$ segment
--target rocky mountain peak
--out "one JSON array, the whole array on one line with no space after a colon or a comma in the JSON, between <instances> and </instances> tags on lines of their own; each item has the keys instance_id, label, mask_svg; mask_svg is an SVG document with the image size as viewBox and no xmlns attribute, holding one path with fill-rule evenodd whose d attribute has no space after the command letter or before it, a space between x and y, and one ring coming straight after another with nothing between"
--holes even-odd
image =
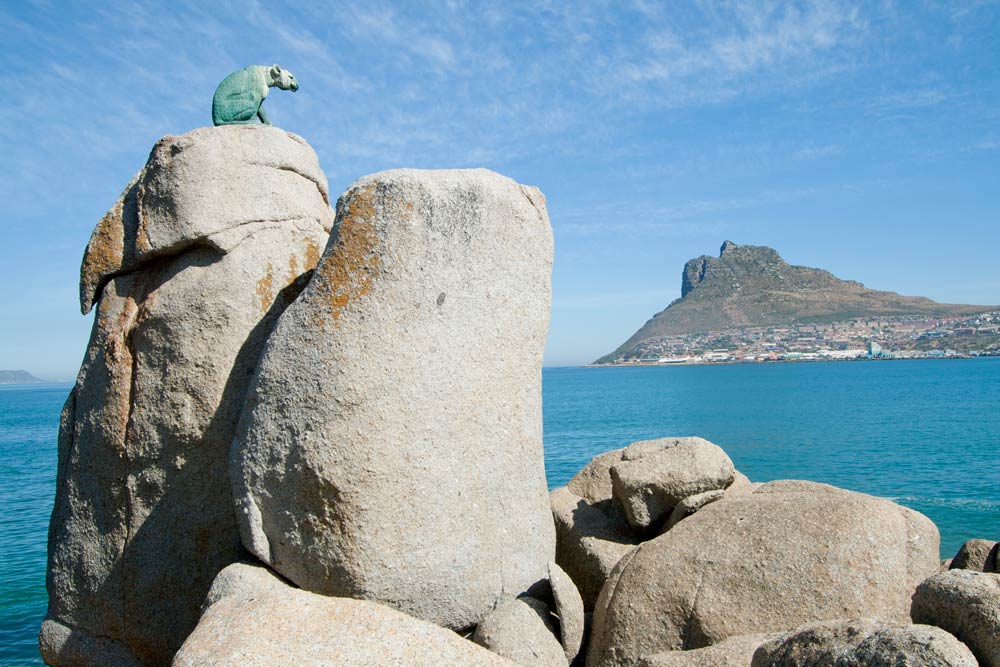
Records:
<instances>
[{"instance_id":1,"label":"rocky mountain peak","mask_svg":"<svg viewBox=\"0 0 1000 667\"><path fill-rule=\"evenodd\" d=\"M750 327L783 326L802 321L837 321L863 316L886 316L921 315L950 316L980 312L989 308L976 306L941 304L922 297L903 296L893 292L872 290L855 281L843 280L825 270L789 264L772 248L765 246L741 245L728 240L721 245L718 258L705 255L686 261L682 274L681 297L653 317L616 351L599 361L620 357L644 341L658 337L686 335Z\"/></svg>"}]
</instances>

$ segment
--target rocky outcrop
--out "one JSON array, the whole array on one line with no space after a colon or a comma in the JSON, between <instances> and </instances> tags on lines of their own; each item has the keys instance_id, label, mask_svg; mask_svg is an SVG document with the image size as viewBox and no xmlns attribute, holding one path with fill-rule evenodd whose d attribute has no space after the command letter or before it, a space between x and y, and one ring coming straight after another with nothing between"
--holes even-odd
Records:
<instances>
[{"instance_id":1,"label":"rocky outcrop","mask_svg":"<svg viewBox=\"0 0 1000 667\"><path fill-rule=\"evenodd\" d=\"M932 576L918 586L913 596L911 613L913 622L937 626L947 631L969 646L983 667L1000 667L1000 574L979 572L961 569L953 569Z\"/></svg>"},{"instance_id":2,"label":"rocky outcrop","mask_svg":"<svg viewBox=\"0 0 1000 667\"><path fill-rule=\"evenodd\" d=\"M515 597L546 578L555 545L542 459L541 362L549 315L552 238L542 193L486 170L430 171L398 170L365 177L350 187L337 203L336 238L327 248L309 285L283 316L269 339L249 394L232 455L232 477L245 547L301 588L320 593L379 601L417 617L456 629L471 628L501 601Z\"/></svg>"},{"instance_id":3,"label":"rocky outcrop","mask_svg":"<svg viewBox=\"0 0 1000 667\"><path fill-rule=\"evenodd\" d=\"M174 657L173 667L284 667L291 664L300 667L368 667L372 665L405 665L413 667L436 667L440 665L467 665L471 667L512 667L516 664L484 649L448 630L369 601L321 596L292 587L261 567L257 573L243 572L235 575L227 568L219 577L237 577L244 585L229 583L213 586L211 590L219 595L207 607L197 626Z\"/></svg>"},{"instance_id":4,"label":"rocky outcrop","mask_svg":"<svg viewBox=\"0 0 1000 667\"><path fill-rule=\"evenodd\" d=\"M1000 542L980 539L973 539L965 542L948 564L948 569L964 569L985 572L998 572L998 553L1000 553Z\"/></svg>"},{"instance_id":5,"label":"rocky outcrop","mask_svg":"<svg viewBox=\"0 0 1000 667\"><path fill-rule=\"evenodd\" d=\"M610 573L620 559L637 545L663 531L710 502L751 492L754 484L733 468L732 462L721 448L699 437L671 437L632 443L626 448L609 451L595 457L563 487L550 491L550 500L557 533L557 562L578 585L586 609L592 609Z\"/></svg>"},{"instance_id":6,"label":"rocky outcrop","mask_svg":"<svg viewBox=\"0 0 1000 667\"><path fill-rule=\"evenodd\" d=\"M529 596L524 596L503 602L480 622L472 637L473 642L526 667L566 667L568 663L562 647L555 636L557 629L551 619L550 610L544 602Z\"/></svg>"},{"instance_id":7,"label":"rocky outcrop","mask_svg":"<svg viewBox=\"0 0 1000 667\"><path fill-rule=\"evenodd\" d=\"M979 667L976 659L966 646L951 635L937 628L924 625L893 625L869 619L829 621L810 624L765 643L753 655L751 667L900 667Z\"/></svg>"},{"instance_id":8,"label":"rocky outcrop","mask_svg":"<svg viewBox=\"0 0 1000 667\"><path fill-rule=\"evenodd\" d=\"M935 526L923 516L888 501L811 482L787 481L765 484L752 493L711 503L655 539L642 544L619 562L602 591L595 610L587 665L594 667L637 665L641 657L664 651L706 647L733 636L789 630L806 622L864 615L899 622L908 620L910 597L918 582L938 570L938 535Z\"/></svg>"},{"instance_id":9,"label":"rocky outcrop","mask_svg":"<svg viewBox=\"0 0 1000 667\"><path fill-rule=\"evenodd\" d=\"M324 178L314 153L301 138L271 127L207 128L157 142L146 164L94 231L81 268L81 308L98 307L85 359L61 420L56 500L50 528L48 576L49 610L39 638L43 657L51 665L166 665L197 621L201 603L217 571L240 557L240 540L228 482L228 453L246 390L264 342L278 315L295 297L318 260L333 220Z\"/></svg>"}]
</instances>

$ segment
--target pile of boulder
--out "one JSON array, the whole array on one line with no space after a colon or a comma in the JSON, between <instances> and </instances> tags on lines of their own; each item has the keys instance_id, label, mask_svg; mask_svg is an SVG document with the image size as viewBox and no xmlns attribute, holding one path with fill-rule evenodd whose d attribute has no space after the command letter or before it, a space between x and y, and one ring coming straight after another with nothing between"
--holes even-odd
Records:
<instances>
[{"instance_id":1,"label":"pile of boulder","mask_svg":"<svg viewBox=\"0 0 1000 667\"><path fill-rule=\"evenodd\" d=\"M564 487L547 492L542 450L541 363L549 316L552 236L542 193L487 170L381 172L356 181L331 208L326 178L306 141L275 127L234 124L163 138L94 232L81 269L81 308L97 310L90 344L61 420L56 502L51 521L47 583L51 602L40 632L41 656L51 666L500 665L583 666L1000 665L1000 587L995 542L971 541L943 568L936 527L924 516L886 500L802 480L753 484L717 445L695 436L643 441L597 456Z\"/></svg>"}]
</instances>

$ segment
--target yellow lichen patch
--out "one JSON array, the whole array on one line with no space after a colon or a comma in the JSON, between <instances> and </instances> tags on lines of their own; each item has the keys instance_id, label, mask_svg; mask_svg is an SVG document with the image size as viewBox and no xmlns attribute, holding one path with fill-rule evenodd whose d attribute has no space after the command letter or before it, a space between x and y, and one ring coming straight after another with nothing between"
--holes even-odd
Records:
<instances>
[{"instance_id":1,"label":"yellow lichen patch","mask_svg":"<svg viewBox=\"0 0 1000 667\"><path fill-rule=\"evenodd\" d=\"M375 226L375 189L373 184L353 192L343 209L336 241L332 250L317 267L315 277L318 292L323 295L329 307L329 314L334 322L338 320L346 306L359 297L369 293L372 282L380 270L380 257L378 253L378 238Z\"/></svg>"},{"instance_id":2,"label":"yellow lichen patch","mask_svg":"<svg viewBox=\"0 0 1000 667\"><path fill-rule=\"evenodd\" d=\"M147 231L150 225L149 216L142 205L142 192L140 192L139 199L139 221L136 239L136 246L137 254L140 252L150 252L151 246Z\"/></svg>"},{"instance_id":3,"label":"yellow lichen patch","mask_svg":"<svg viewBox=\"0 0 1000 667\"><path fill-rule=\"evenodd\" d=\"M312 238L306 239L306 254L304 271L309 271L315 269L319 262L321 255L321 250L317 241Z\"/></svg>"},{"instance_id":4,"label":"yellow lichen patch","mask_svg":"<svg viewBox=\"0 0 1000 667\"><path fill-rule=\"evenodd\" d=\"M267 265L266 274L257 281L256 293L260 301L261 310L265 315L273 302L275 296L273 274L273 265L269 262Z\"/></svg>"},{"instance_id":5,"label":"yellow lichen patch","mask_svg":"<svg viewBox=\"0 0 1000 667\"><path fill-rule=\"evenodd\" d=\"M124 245L124 226L122 217L125 196L124 192L114 205L97 224L86 249L81 268L81 309L86 315L97 298L96 290L104 278L120 269L123 261Z\"/></svg>"}]
</instances>

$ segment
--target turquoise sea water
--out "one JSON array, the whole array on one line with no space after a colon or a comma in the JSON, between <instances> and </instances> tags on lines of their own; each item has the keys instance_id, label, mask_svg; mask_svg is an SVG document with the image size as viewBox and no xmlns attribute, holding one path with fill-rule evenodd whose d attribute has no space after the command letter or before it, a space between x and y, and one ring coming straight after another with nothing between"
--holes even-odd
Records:
<instances>
[{"instance_id":1,"label":"turquoise sea water","mask_svg":"<svg viewBox=\"0 0 1000 667\"><path fill-rule=\"evenodd\" d=\"M965 539L973 537L1000 539L1000 359L590 369L586 368L545 369L543 376L546 464L550 487L562 485L595 454L642 439L673 435L702 435L725 448L740 470L756 481L784 478L810 479L892 498L930 516L942 532L942 555L951 556ZM0 387L0 666L39 665L35 636L45 608L44 572L47 524L54 491L58 416L70 385Z\"/></svg>"}]
</instances>

